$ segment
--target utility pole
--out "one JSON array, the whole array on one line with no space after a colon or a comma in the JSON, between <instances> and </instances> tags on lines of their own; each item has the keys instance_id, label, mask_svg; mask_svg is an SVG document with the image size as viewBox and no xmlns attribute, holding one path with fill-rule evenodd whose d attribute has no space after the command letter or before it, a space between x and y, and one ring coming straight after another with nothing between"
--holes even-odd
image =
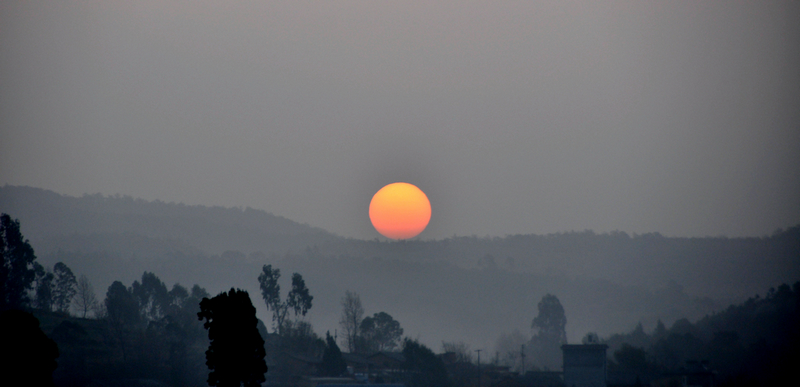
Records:
<instances>
[{"instance_id":1,"label":"utility pole","mask_svg":"<svg viewBox=\"0 0 800 387\"><path fill-rule=\"evenodd\" d=\"M481 370L480 353L482 350L483 349L478 349L474 351L477 352L478 356L478 387L481 387Z\"/></svg>"},{"instance_id":2,"label":"utility pole","mask_svg":"<svg viewBox=\"0 0 800 387\"><path fill-rule=\"evenodd\" d=\"M520 354L522 362L522 376L526 375L525 374L525 356L526 358L525 351L525 346L523 343L521 346L521 350Z\"/></svg>"}]
</instances>

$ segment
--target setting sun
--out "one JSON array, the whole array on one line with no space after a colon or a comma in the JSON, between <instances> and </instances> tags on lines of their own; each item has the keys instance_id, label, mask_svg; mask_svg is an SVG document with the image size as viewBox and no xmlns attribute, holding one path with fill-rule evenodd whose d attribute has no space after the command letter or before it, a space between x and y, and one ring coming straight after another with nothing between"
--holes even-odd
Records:
<instances>
[{"instance_id":1,"label":"setting sun","mask_svg":"<svg viewBox=\"0 0 800 387\"><path fill-rule=\"evenodd\" d=\"M408 239L419 235L429 223L431 215L431 207L428 199L424 192L412 184L402 182L398 182L384 186L372 198L369 208L369 217L375 229L381 234L390 239Z\"/></svg>"}]
</instances>

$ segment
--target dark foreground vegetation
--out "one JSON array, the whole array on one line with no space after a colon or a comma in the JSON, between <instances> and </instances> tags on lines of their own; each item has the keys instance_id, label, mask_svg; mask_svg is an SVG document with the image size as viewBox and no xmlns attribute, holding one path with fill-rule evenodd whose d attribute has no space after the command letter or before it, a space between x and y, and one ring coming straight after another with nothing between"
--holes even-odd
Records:
<instances>
[{"instance_id":1,"label":"dark foreground vegetation","mask_svg":"<svg viewBox=\"0 0 800 387\"><path fill-rule=\"evenodd\" d=\"M609 368L611 376L623 381L637 378L645 384L686 367L688 362L707 362L707 366L716 373L717 385L751 385L770 386L781 385L792 378L800 358L800 281L791 286L784 284L769 290L764 297L755 296L743 303L731 306L717 313L705 317L693 323L685 319L678 320L668 329L660 322L653 332L646 333L640 325L630 333L613 335L606 340L613 355Z\"/></svg>"},{"instance_id":2,"label":"dark foreground vegetation","mask_svg":"<svg viewBox=\"0 0 800 387\"><path fill-rule=\"evenodd\" d=\"M22 235L19 222L2 213L0 235L0 332L3 336L0 377L5 384L21 379L28 385L85 386L148 385L182 386L219 385L261 385L300 386L343 383L399 383L409 386L559 386L560 346L566 343L567 311L556 296L547 293L529 313L531 334L502 335L494 351L473 349L463 341L442 341L441 352L403 335L402 324L385 311L367 314L356 291L346 291L337 307L341 307L340 330L319 336L304 316L317 303L301 273L291 275L291 289L283 295L280 288L281 269L264 262L260 273L249 278L260 289L265 308L272 313L272 321L266 324L257 319L249 293L233 288L214 297L200 285L168 287L154 272L146 271L129 285L116 279L99 298L86 275L75 276L67 261L44 267L38 262L32 246ZM800 358L800 281L791 286L785 284L696 320L678 319L669 328L659 321L654 330L646 333L641 323L631 332L602 339L589 332L584 340L592 343L601 342L609 345L608 383L614 385L670 385L690 367L703 366L721 386L770 386L788 378Z\"/></svg>"}]
</instances>

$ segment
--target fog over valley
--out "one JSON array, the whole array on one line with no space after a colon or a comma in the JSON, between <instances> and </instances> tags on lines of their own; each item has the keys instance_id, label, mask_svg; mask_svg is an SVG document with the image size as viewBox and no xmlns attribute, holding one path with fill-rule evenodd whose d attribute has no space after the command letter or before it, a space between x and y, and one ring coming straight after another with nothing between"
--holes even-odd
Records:
<instances>
[{"instance_id":1,"label":"fog over valley","mask_svg":"<svg viewBox=\"0 0 800 387\"><path fill-rule=\"evenodd\" d=\"M0 243L0 343L11 343L0 362L0 386L14 375L30 375L30 385L92 386L155 386L240 385L326 387L364 383L411 387L495 387L774 386L795 371L800 340L800 54L800 2L791 0L624 1L412 2L374 1L153 0L121 1L0 1Z\"/></svg>"},{"instance_id":2,"label":"fog over valley","mask_svg":"<svg viewBox=\"0 0 800 387\"><path fill-rule=\"evenodd\" d=\"M145 271L156 273L165 283L199 284L214 294L235 287L259 294L257 278L262 266L270 263L286 274L284 287L288 287L288 273L301 273L315 300L307 318L318 332L338 330L340 300L347 289L359 293L368 314L386 311L400 321L406 333L437 349L443 341L463 341L477 348L493 349L500 335L518 330L528 336L538 300L547 293L556 295L566 308L568 341L577 342L588 332L608 335L630 329L640 322L651 330L659 319L668 325L680 318L696 319L783 283L792 283L800 279L800 228L796 227L764 237L736 238L669 238L657 234L631 235L622 232L599 234L589 231L544 235L519 235L500 238L458 237L427 241L367 241L345 238L259 210L195 206L95 195L74 198L35 188L6 186L0 189L1 210L17 216L43 264L67 262L73 270L91 277L99 293L117 279L129 285ZM259 317L269 325L272 316L259 299L254 301Z\"/></svg>"}]
</instances>

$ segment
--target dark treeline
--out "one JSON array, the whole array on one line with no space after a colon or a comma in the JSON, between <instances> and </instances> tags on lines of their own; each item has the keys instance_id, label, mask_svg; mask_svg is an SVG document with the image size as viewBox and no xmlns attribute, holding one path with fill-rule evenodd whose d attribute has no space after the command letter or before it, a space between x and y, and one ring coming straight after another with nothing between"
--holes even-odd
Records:
<instances>
[{"instance_id":1,"label":"dark treeline","mask_svg":"<svg viewBox=\"0 0 800 387\"><path fill-rule=\"evenodd\" d=\"M528 332L538 301L547 293L557 294L569 314L568 339L575 342L588 330L604 335L632 328L639 320L650 330L659 319L668 325L681 318L696 319L780 283L792 283L800 279L800 227L793 227L768 236L748 238L675 238L652 234L632 235L621 232L600 234L589 231L500 237L456 237L435 241L386 242L347 239L258 210L195 206L95 195L74 198L35 188L3 186L0 190L0 209L12 213L25 224L25 233L35 244L41 265L52 272L60 261L68 264L78 278L83 274L101 292L116 280L130 286L144 272L156 272L165 283L202 284L212 294L235 287L257 295L260 289L252 279L265 263L302 274L309 287L317 290L314 309L306 318L324 331L336 329L339 299L348 289L356 292L377 309L389 311L429 346L438 346L438 339L450 342L463 339L475 348L491 348L499 337L510 338L515 331ZM266 321L265 305L258 305L258 316Z\"/></svg>"},{"instance_id":2,"label":"dark treeline","mask_svg":"<svg viewBox=\"0 0 800 387\"><path fill-rule=\"evenodd\" d=\"M259 288L263 304L273 317L268 325L256 318L256 309L246 291L232 289L213 297L199 284L189 289L177 283L169 287L153 272L147 271L130 283L114 280L100 301L85 275L76 276L66 262L57 262L51 269L40 264L29 241L22 234L19 221L2 214L2 264L0 268L0 309L4 340L15 344L4 349L4 375L20 375L39 385L82 386L97 381L139 380L175 386L202 385L226 380L248 384L300 385L311 378L329 377L377 383L403 383L409 386L467 386L508 382L515 372L544 371L530 375L548 375L547 370L557 370L560 364L560 345L567 343L567 309L555 295L545 294L528 313L532 334L501 335L493 355L477 361L466 342L442 340L442 354L404 335L401 323L385 311L366 311L357 292L347 291L334 307L340 308L338 335L321 338L304 316L314 307L331 298L315 297L301 272L293 272L289 292L280 292L281 269L265 263L259 272L250 271L249 281ZM675 321L668 330L660 320L650 334L640 324L629 334L615 334L604 340L610 347L609 378L619 384L637 385L682 372L690 361L700 362L716 372L719 385L773 385L787 376L797 359L800 320L800 281L791 287L785 284L771 290L762 298L757 296L692 322L686 318ZM401 280L407 264L392 260L361 261L359 265L378 264ZM496 282L500 269L487 267L466 271L473 281ZM436 283L442 276L428 266L411 269L422 283ZM432 296L437 292L425 288L417 289L421 296ZM584 340L597 343L596 335L589 333ZM249 258L264 260L270 257L258 255ZM433 324L435 316L423 314ZM474 308L467 317L476 316Z\"/></svg>"},{"instance_id":3,"label":"dark treeline","mask_svg":"<svg viewBox=\"0 0 800 387\"><path fill-rule=\"evenodd\" d=\"M767 285L795 280L800 273L800 263L796 259L800 254L800 225L783 230L777 230L770 236L743 238L711 237L695 238L666 237L656 233L630 235L624 232L596 233L591 231L567 232L543 235L515 235L503 237L454 237L436 241L423 241L389 242L350 240L347 244L336 240L320 246L320 251L332 255L347 255L404 259L441 260L468 268L472 267L553 275L563 275L594 278L640 286L656 283L661 284L667 279L681 278L690 293L718 298L733 296L745 297L760 291Z\"/></svg>"},{"instance_id":4,"label":"dark treeline","mask_svg":"<svg viewBox=\"0 0 800 387\"><path fill-rule=\"evenodd\" d=\"M679 280L690 294L718 299L743 299L775 284L795 281L800 275L800 225L760 237L738 238L715 237L689 238L666 237L659 234L595 233L591 231L567 232L544 235L515 235L503 237L453 237L442 240L393 242L348 239L259 210L196 206L143 200L122 196L87 195L75 198L36 188L5 186L0 188L0 209L25 221L28 238L35 241L40 255L44 257L60 252L80 252L84 254L102 254L111 259L167 260L176 255L211 256L232 252L275 254L301 254L309 248L315 249L317 257L377 257L410 261L443 261L462 268L485 268L546 275L594 278L635 286L660 286L670 280Z\"/></svg>"},{"instance_id":5,"label":"dark treeline","mask_svg":"<svg viewBox=\"0 0 800 387\"><path fill-rule=\"evenodd\" d=\"M82 386L95 384L158 385L184 386L205 384L223 386L257 386L264 382L289 386L300 384L301 377L318 376L361 380L349 364L355 359L355 368L371 353L399 349L402 332L398 322L384 311L364 318L359 298L353 294L355 315L350 341L349 363L328 332L324 342L302 318L312 306L313 297L299 272L292 275L292 289L282 298L279 282L280 270L265 264L257 279L265 305L273 312L272 334L257 317L248 292L234 289L212 297L198 284L189 289L176 283L170 289L155 273L145 272L129 285L116 280L109 286L102 302L98 302L90 284L81 285L63 261L54 266L55 275L41 268L30 242L21 234L20 222L3 213L0 219L0 322L3 343L0 381L45 386ZM447 385L448 381L443 362L431 350L414 340L406 338L402 343L402 352L393 352L403 358L401 367L404 371L394 376L394 380L413 386ZM70 302L76 300L76 311L84 316L80 318L71 315ZM267 378L268 362L273 370ZM342 327L350 326L343 316ZM90 308L92 319L84 318Z\"/></svg>"},{"instance_id":6,"label":"dark treeline","mask_svg":"<svg viewBox=\"0 0 800 387\"><path fill-rule=\"evenodd\" d=\"M611 335L606 341L612 356L609 368L611 374L633 375L645 383L662 375L678 371L686 366L688 362L707 362L708 367L718 373L717 378L718 385L778 385L790 379L794 368L800 358L800 281L791 286L784 284L770 289L764 297L755 296L740 304L732 305L721 311L705 317L693 323L686 319L677 320L668 330L660 320L652 332L647 333L640 324L631 333Z\"/></svg>"}]
</instances>

